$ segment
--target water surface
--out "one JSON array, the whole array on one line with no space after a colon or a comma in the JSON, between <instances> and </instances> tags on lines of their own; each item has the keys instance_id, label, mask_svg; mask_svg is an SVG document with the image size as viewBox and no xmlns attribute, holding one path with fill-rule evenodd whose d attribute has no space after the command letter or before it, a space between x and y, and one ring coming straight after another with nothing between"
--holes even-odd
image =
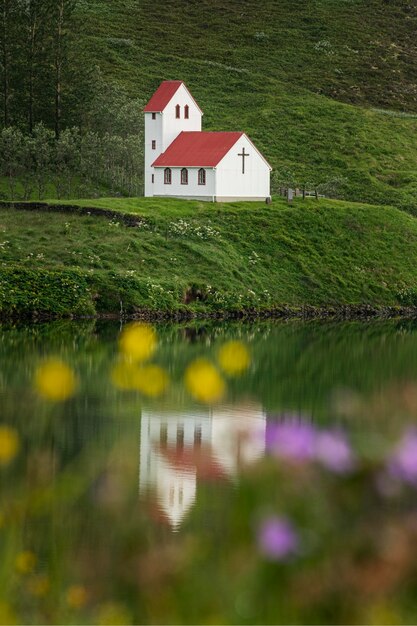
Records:
<instances>
[{"instance_id":1,"label":"water surface","mask_svg":"<svg viewBox=\"0 0 417 626\"><path fill-rule=\"evenodd\" d=\"M297 598L278 600L280 574L267 568L256 574L249 566L257 557L255 526L259 517L270 510L274 480L260 472L265 451L265 435L270 423L311 423L320 428L342 428L358 452L372 462L417 415L417 323L402 321L330 323L300 321L246 324L158 325L158 348L151 360L166 372L170 382L164 393L151 398L139 391L118 389L110 375L118 357L118 337L123 325L111 322L83 321L2 327L0 338L0 388L1 422L19 434L20 451L0 472L2 552L0 618L19 623L211 623L326 621L328 606L304 608ZM37 369L52 355L69 366L80 383L68 400L57 403L39 395L34 382ZM197 403L184 384L185 369L200 356L211 361L227 384L222 400L213 404ZM232 339L244 343L250 354L250 366L239 376L229 376L218 364L218 349ZM329 619L353 619L347 598L335 605ZM282 494L278 508L285 508Z\"/></svg>"}]
</instances>

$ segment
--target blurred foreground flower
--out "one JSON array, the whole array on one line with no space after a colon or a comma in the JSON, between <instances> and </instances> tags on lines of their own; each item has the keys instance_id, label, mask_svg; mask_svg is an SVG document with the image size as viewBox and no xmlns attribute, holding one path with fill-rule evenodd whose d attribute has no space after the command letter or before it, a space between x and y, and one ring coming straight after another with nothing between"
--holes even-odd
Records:
<instances>
[{"instance_id":1,"label":"blurred foreground flower","mask_svg":"<svg viewBox=\"0 0 417 626\"><path fill-rule=\"evenodd\" d=\"M133 623L132 618L125 607L121 604L111 602L104 604L99 608L97 616L97 623L101 626L120 626L127 625Z\"/></svg>"},{"instance_id":2,"label":"blurred foreground flower","mask_svg":"<svg viewBox=\"0 0 417 626\"><path fill-rule=\"evenodd\" d=\"M354 467L354 457L348 441L343 432L336 430L319 430L309 423L289 421L280 423L271 423L267 425L266 440L266 447L273 455L294 462L316 461L329 470L335 473L345 473L351 471Z\"/></svg>"},{"instance_id":3,"label":"blurred foreground flower","mask_svg":"<svg viewBox=\"0 0 417 626\"><path fill-rule=\"evenodd\" d=\"M23 551L16 556L15 563L15 567L17 571L21 574L27 574L33 571L35 567L36 563L36 557L34 553L30 551Z\"/></svg>"},{"instance_id":4,"label":"blurred foreground flower","mask_svg":"<svg viewBox=\"0 0 417 626\"><path fill-rule=\"evenodd\" d=\"M164 393L169 383L169 379L168 375L163 368L155 364L149 364L140 366L134 363L123 361L116 363L111 372L111 379L114 386L119 389L124 390L136 390L149 397L158 397Z\"/></svg>"},{"instance_id":5,"label":"blurred foreground flower","mask_svg":"<svg viewBox=\"0 0 417 626\"><path fill-rule=\"evenodd\" d=\"M35 386L39 394L45 398L54 401L64 401L74 394L77 384L77 379L72 369L59 359L50 359L45 362L37 369L35 377Z\"/></svg>"},{"instance_id":6,"label":"blurred foreground flower","mask_svg":"<svg viewBox=\"0 0 417 626\"><path fill-rule=\"evenodd\" d=\"M315 452L315 429L309 424L289 421L280 423L270 423L267 425L266 440L266 448L275 455L287 459L301 462L313 459Z\"/></svg>"},{"instance_id":7,"label":"blurred foreground flower","mask_svg":"<svg viewBox=\"0 0 417 626\"><path fill-rule=\"evenodd\" d=\"M154 364L150 364L138 368L135 377L135 388L145 395L151 397L158 397L164 393L169 383L169 379L167 373L159 366Z\"/></svg>"},{"instance_id":8,"label":"blurred foreground flower","mask_svg":"<svg viewBox=\"0 0 417 626\"><path fill-rule=\"evenodd\" d=\"M77 609L82 608L87 603L88 595L86 590L83 586L79 585L73 585L68 588L66 595L66 601L68 605L72 608Z\"/></svg>"},{"instance_id":9,"label":"blurred foreground flower","mask_svg":"<svg viewBox=\"0 0 417 626\"><path fill-rule=\"evenodd\" d=\"M19 438L17 432L13 429L7 426L0 426L0 465L6 465L10 463L15 457L19 449Z\"/></svg>"},{"instance_id":10,"label":"blurred foreground flower","mask_svg":"<svg viewBox=\"0 0 417 626\"><path fill-rule=\"evenodd\" d=\"M45 575L41 574L34 577L28 581L28 590L33 596L38 597L42 597L46 595L49 591L51 586L49 578Z\"/></svg>"},{"instance_id":11,"label":"blurred foreground flower","mask_svg":"<svg viewBox=\"0 0 417 626\"><path fill-rule=\"evenodd\" d=\"M387 470L390 476L410 484L417 485L417 429L409 429L404 435L388 462Z\"/></svg>"},{"instance_id":12,"label":"blurred foreground flower","mask_svg":"<svg viewBox=\"0 0 417 626\"><path fill-rule=\"evenodd\" d=\"M212 363L202 358L196 360L189 365L185 373L185 383L188 391L194 398L201 402L208 403L213 403L219 401L223 396L225 392L225 383L217 370Z\"/></svg>"},{"instance_id":13,"label":"blurred foreground flower","mask_svg":"<svg viewBox=\"0 0 417 626\"><path fill-rule=\"evenodd\" d=\"M220 348L218 354L218 358L221 368L228 374L232 376L236 376L241 374L249 367L250 361L249 351L243 343L238 341L229 341Z\"/></svg>"},{"instance_id":14,"label":"blurred foreground flower","mask_svg":"<svg viewBox=\"0 0 417 626\"><path fill-rule=\"evenodd\" d=\"M11 625L17 624L18 620L16 615L10 605L0 600L0 624Z\"/></svg>"},{"instance_id":15,"label":"blurred foreground flower","mask_svg":"<svg viewBox=\"0 0 417 626\"><path fill-rule=\"evenodd\" d=\"M298 536L292 525L287 519L282 517L273 516L263 520L259 527L257 536L259 548L263 555L272 560L284 560L294 555L297 551L299 544Z\"/></svg>"},{"instance_id":16,"label":"blurred foreground flower","mask_svg":"<svg viewBox=\"0 0 417 626\"><path fill-rule=\"evenodd\" d=\"M135 361L144 361L148 359L152 356L156 349L157 339L155 331L150 325L143 323L137 323L136 322L127 325L123 330L120 337L119 342L120 351L126 356Z\"/></svg>"},{"instance_id":17,"label":"blurred foreground flower","mask_svg":"<svg viewBox=\"0 0 417 626\"><path fill-rule=\"evenodd\" d=\"M325 467L331 471L337 473L345 473L350 471L354 468L354 463L352 451L344 433L337 431L325 431L317 433L315 445L315 455L317 460Z\"/></svg>"},{"instance_id":18,"label":"blurred foreground flower","mask_svg":"<svg viewBox=\"0 0 417 626\"><path fill-rule=\"evenodd\" d=\"M132 363L124 361L120 361L115 364L112 370L110 375L112 383L116 388L123 390L133 390L135 387L135 380L137 373L137 367Z\"/></svg>"}]
</instances>

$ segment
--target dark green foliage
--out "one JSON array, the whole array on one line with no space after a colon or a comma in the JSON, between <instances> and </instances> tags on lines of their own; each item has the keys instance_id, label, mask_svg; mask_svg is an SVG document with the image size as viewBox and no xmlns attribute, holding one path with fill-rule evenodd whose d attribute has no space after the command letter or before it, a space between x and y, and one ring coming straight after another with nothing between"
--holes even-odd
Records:
<instances>
[{"instance_id":1,"label":"dark green foliage","mask_svg":"<svg viewBox=\"0 0 417 626\"><path fill-rule=\"evenodd\" d=\"M44 314L62 316L93 313L94 309L86 279L80 272L65 269L53 270L22 268L24 267L3 266L0 270L0 315L12 317L16 314L20 317L29 316L40 316Z\"/></svg>"}]
</instances>

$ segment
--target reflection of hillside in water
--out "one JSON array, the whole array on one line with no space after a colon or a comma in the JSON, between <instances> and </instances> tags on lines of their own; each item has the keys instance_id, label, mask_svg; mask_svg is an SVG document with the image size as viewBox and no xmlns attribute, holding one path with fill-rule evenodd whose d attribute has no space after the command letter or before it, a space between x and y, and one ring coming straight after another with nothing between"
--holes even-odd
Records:
<instances>
[{"instance_id":1,"label":"reflection of hillside in water","mask_svg":"<svg viewBox=\"0 0 417 626\"><path fill-rule=\"evenodd\" d=\"M159 520L167 523L174 529L178 528L195 501L199 482L210 481L234 480L242 467L248 465L263 456L265 447L266 416L261 406L254 403L246 403L239 405L217 407L183 412L169 411L163 412L143 411L141 423L140 466L140 492L143 497L149 495L153 500L155 514Z\"/></svg>"}]
</instances>

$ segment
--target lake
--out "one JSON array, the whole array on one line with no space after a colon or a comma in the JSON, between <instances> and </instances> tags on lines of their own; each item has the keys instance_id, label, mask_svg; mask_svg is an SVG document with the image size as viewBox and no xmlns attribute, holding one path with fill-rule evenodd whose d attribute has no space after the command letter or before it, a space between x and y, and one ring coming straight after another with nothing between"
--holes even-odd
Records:
<instances>
[{"instance_id":1,"label":"lake","mask_svg":"<svg viewBox=\"0 0 417 626\"><path fill-rule=\"evenodd\" d=\"M414 623L417 606L417 514L414 479L417 485L417 440L410 428L417 418L417 321L400 320L363 322L276 321L245 324L208 322L133 326L111 321L88 320L2 326L0 341L0 484L0 623L92 623L107 624L150 623Z\"/></svg>"}]
</instances>

